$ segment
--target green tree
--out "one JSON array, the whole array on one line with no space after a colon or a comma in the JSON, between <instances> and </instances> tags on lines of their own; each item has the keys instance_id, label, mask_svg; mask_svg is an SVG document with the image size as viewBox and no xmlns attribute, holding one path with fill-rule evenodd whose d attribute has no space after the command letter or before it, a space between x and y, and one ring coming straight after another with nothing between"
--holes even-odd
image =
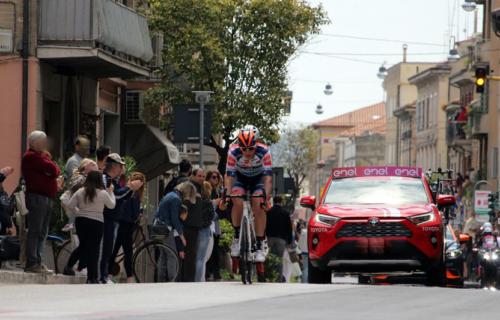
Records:
<instances>
[{"instance_id":1,"label":"green tree","mask_svg":"<svg viewBox=\"0 0 500 320\"><path fill-rule=\"evenodd\" d=\"M220 156L219 170L224 173L228 148L237 129L247 124L252 124L260 128L266 142L275 142L278 137L277 127L286 110L285 94L287 90L287 67L290 60L312 35L318 33L322 25L329 22L321 6L313 7L303 0L148 0L149 8L146 12L151 28L155 32L163 34L164 42L162 57L164 64L158 71L163 82L148 94L150 103L160 104L167 102L171 105L182 103L193 103L192 89L214 91L211 104L214 109L211 141L209 145L215 148ZM222 137L222 143L216 140L216 136Z\"/></svg>"},{"instance_id":2,"label":"green tree","mask_svg":"<svg viewBox=\"0 0 500 320\"><path fill-rule=\"evenodd\" d=\"M297 128L289 127L282 132L280 140L272 149L275 164L284 167L289 176L293 178L294 182L294 189L292 195L292 205L294 205L296 200L299 195L305 179L315 170L317 161L319 135L317 131L310 127L301 127Z\"/></svg>"}]
</instances>

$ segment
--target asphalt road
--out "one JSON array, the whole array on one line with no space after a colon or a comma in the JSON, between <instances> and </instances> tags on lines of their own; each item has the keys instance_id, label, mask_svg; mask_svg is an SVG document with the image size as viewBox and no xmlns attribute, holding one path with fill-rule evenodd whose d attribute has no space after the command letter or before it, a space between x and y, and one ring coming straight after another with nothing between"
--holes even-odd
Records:
<instances>
[{"instance_id":1,"label":"asphalt road","mask_svg":"<svg viewBox=\"0 0 500 320\"><path fill-rule=\"evenodd\" d=\"M500 292L487 291L479 289L431 288L420 286L398 285L381 285L365 286L353 284L315 285L289 284L257 284L250 286L244 286L238 283L209 283L187 284L176 283L172 284L62 285L0 285L0 319L176 319L219 319L241 320L248 319L378 319L454 319L498 319L500 314L499 304Z\"/></svg>"}]
</instances>

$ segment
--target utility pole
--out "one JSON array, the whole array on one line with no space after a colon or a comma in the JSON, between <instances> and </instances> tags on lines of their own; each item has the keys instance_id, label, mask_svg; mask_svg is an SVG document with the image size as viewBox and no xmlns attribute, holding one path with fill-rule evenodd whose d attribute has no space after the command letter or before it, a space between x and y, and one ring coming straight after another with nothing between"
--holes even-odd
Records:
<instances>
[{"instance_id":1,"label":"utility pole","mask_svg":"<svg viewBox=\"0 0 500 320\"><path fill-rule=\"evenodd\" d=\"M203 157L204 135L204 113L205 105L210 101L210 97L213 92L211 91L193 91L194 94L195 92L195 99L197 103L199 103L200 106L199 111L200 109L199 122L199 166L203 168L203 161L204 163Z\"/></svg>"}]
</instances>

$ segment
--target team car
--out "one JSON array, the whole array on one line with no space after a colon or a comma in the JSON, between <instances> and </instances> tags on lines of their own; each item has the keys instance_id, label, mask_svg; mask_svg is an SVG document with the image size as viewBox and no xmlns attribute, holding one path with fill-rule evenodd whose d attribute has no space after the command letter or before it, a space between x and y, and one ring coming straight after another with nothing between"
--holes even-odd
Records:
<instances>
[{"instance_id":1,"label":"team car","mask_svg":"<svg viewBox=\"0 0 500 320\"><path fill-rule=\"evenodd\" d=\"M354 167L333 169L317 207L315 196L306 196L301 198L300 205L313 210L308 226L309 265L308 278L310 283L331 283L331 271L355 274L389 274L393 272L425 272L428 285L445 285L445 263L444 227L438 206L442 208L455 204L455 197L448 195L438 195L435 201L421 169L408 167Z\"/></svg>"}]
</instances>

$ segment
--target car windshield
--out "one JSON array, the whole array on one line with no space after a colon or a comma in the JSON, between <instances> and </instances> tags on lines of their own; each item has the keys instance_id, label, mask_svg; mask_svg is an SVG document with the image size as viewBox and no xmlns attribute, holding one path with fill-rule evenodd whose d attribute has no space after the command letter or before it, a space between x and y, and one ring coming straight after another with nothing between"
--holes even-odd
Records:
<instances>
[{"instance_id":1,"label":"car windshield","mask_svg":"<svg viewBox=\"0 0 500 320\"><path fill-rule=\"evenodd\" d=\"M406 205L423 204L430 203L423 184L420 179L412 179L396 177L372 178L351 178L332 180L324 202L325 204L344 205L360 205L376 204L399 205Z\"/></svg>"}]
</instances>

